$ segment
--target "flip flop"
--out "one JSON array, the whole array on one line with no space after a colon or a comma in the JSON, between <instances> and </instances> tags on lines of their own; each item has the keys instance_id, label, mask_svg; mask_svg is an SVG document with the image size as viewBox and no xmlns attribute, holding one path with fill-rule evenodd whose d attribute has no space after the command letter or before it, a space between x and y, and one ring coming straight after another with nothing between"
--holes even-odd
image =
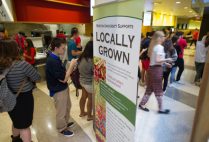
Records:
<instances>
[{"instance_id":1,"label":"flip flop","mask_svg":"<svg viewBox=\"0 0 209 142\"><path fill-rule=\"evenodd\" d=\"M84 114L80 114L79 117L83 117L87 115L86 111Z\"/></svg>"}]
</instances>

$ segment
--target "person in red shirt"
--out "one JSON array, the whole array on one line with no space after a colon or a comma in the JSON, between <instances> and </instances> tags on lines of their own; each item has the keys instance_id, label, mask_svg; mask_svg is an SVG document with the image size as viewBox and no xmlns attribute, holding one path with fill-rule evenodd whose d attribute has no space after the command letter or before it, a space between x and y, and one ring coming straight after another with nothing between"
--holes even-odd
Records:
<instances>
[{"instance_id":1,"label":"person in red shirt","mask_svg":"<svg viewBox=\"0 0 209 142\"><path fill-rule=\"evenodd\" d=\"M181 32L182 33L177 33L177 36L179 36L179 39L177 44L180 46L180 53L178 54L178 58L176 62L176 65L179 69L176 79L176 80L178 84L180 80L183 72L184 70L184 57L183 59L184 54L184 50L187 46L187 42L186 41L183 37L183 33Z\"/></svg>"},{"instance_id":2,"label":"person in red shirt","mask_svg":"<svg viewBox=\"0 0 209 142\"><path fill-rule=\"evenodd\" d=\"M24 32L19 32L19 33L15 35L15 39L18 45L21 50L21 53L23 53L25 49L24 40L25 42L26 37Z\"/></svg>"},{"instance_id":3,"label":"person in red shirt","mask_svg":"<svg viewBox=\"0 0 209 142\"><path fill-rule=\"evenodd\" d=\"M61 38L65 40L66 40L67 36L65 35L63 31L59 32L56 36L57 38Z\"/></svg>"},{"instance_id":4,"label":"person in red shirt","mask_svg":"<svg viewBox=\"0 0 209 142\"><path fill-rule=\"evenodd\" d=\"M82 51L81 40L80 36L78 36L75 40L76 45L79 51Z\"/></svg>"},{"instance_id":5,"label":"person in red shirt","mask_svg":"<svg viewBox=\"0 0 209 142\"><path fill-rule=\"evenodd\" d=\"M192 40L190 46L190 48L193 44L194 42L196 48L196 44L199 36L199 30L197 29L196 28L192 35Z\"/></svg>"},{"instance_id":6,"label":"person in red shirt","mask_svg":"<svg viewBox=\"0 0 209 142\"><path fill-rule=\"evenodd\" d=\"M30 64L34 66L35 65L35 61L36 51L34 47L33 43L31 39L26 39L24 42L25 49L24 52L23 57L24 55L25 61L26 61Z\"/></svg>"}]
</instances>

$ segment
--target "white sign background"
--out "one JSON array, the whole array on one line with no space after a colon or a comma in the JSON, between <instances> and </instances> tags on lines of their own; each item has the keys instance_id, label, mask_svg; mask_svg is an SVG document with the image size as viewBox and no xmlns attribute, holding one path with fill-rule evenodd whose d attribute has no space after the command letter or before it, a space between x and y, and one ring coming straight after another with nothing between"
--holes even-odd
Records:
<instances>
[{"instance_id":1,"label":"white sign background","mask_svg":"<svg viewBox=\"0 0 209 142\"><path fill-rule=\"evenodd\" d=\"M139 50L141 39L141 29L142 21L138 19L126 17L108 17L95 21L93 25L94 29L94 56L102 58L106 61L106 83L114 89L123 95L132 102L136 105L137 90L138 70ZM107 112L106 117L107 117L106 122L106 142L134 142L135 126L125 117L118 111L107 102L106 108ZM123 51L126 53L130 53L130 64L124 63L118 61L102 55L100 55L99 50L99 46L110 48L116 50ZM130 41L129 40L128 35L135 36L131 49L128 45L128 47L123 47L103 42L97 41L101 32L105 33L109 33L110 35L114 34L114 35L118 34L118 42L122 43L122 35L124 35L124 43L129 45ZM116 26L113 28L102 27L98 27L98 25L119 25L117 24L124 25L129 25L129 28L123 27L125 28L119 28ZM127 78L121 77L121 72L127 74ZM114 80L119 81L121 86L115 85ZM112 71L115 70L118 74ZM96 32L97 34L99 36L96 36Z\"/></svg>"}]
</instances>

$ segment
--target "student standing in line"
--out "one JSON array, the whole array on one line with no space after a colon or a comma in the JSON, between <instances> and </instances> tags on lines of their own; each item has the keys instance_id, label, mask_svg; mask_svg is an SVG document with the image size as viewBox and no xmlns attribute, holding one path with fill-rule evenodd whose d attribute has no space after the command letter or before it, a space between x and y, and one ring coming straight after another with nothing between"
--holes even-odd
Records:
<instances>
[{"instance_id":1,"label":"student standing in line","mask_svg":"<svg viewBox=\"0 0 209 142\"><path fill-rule=\"evenodd\" d=\"M149 109L145 107L145 106L149 99L153 91L158 102L158 105L159 109L158 113L163 114L167 114L171 111L169 110L164 110L162 105L163 101L163 94L162 83L163 71L162 64L168 62L172 62L172 59L170 58L165 59L165 55L164 48L162 45L165 39L165 36L162 31L157 31L153 36L150 44L148 52L148 56L150 57L150 66L148 70L148 74L147 85L146 91L139 105L139 108L145 111L149 111Z\"/></svg>"},{"instance_id":2,"label":"student standing in line","mask_svg":"<svg viewBox=\"0 0 209 142\"><path fill-rule=\"evenodd\" d=\"M82 53L83 52L78 50L80 49L78 49L75 41L78 37L79 36L79 32L77 28L75 28L75 27L71 29L71 37L69 41L68 42L68 60L71 61L73 59L79 58L77 57L80 56Z\"/></svg>"},{"instance_id":3,"label":"student standing in line","mask_svg":"<svg viewBox=\"0 0 209 142\"><path fill-rule=\"evenodd\" d=\"M170 83L169 87L172 87L174 82L177 81L175 79L175 75L177 68L177 60L176 60L173 66L172 66L170 79ZM172 37L172 41L174 48L175 49L177 54L177 59L181 53L181 48L178 44L177 42L178 42L179 37L175 35L175 36Z\"/></svg>"},{"instance_id":4,"label":"student standing in line","mask_svg":"<svg viewBox=\"0 0 209 142\"><path fill-rule=\"evenodd\" d=\"M168 83L168 79L171 71L172 69L173 63L174 62L177 60L177 56L178 58L175 48L173 46L172 39L171 41L169 37L163 44L165 53L165 57L166 59L168 58L172 58L173 61L172 63L169 63L169 62L165 64L164 63L163 70L163 90L164 94L165 94Z\"/></svg>"},{"instance_id":5,"label":"student standing in line","mask_svg":"<svg viewBox=\"0 0 209 142\"><path fill-rule=\"evenodd\" d=\"M69 41L68 42L68 61L67 68L69 68L70 64L70 63L73 59L77 59L82 53L83 52L79 50L81 49L79 49L76 44L76 40L79 36L79 32L77 28L75 27L71 29L71 37ZM79 96L79 92L77 87L76 90L76 96ZM79 44L78 46L82 46L78 43Z\"/></svg>"},{"instance_id":6,"label":"student standing in line","mask_svg":"<svg viewBox=\"0 0 209 142\"><path fill-rule=\"evenodd\" d=\"M65 35L63 31L59 31L61 32L57 33L56 37L59 38L65 39L66 41L67 36Z\"/></svg>"},{"instance_id":7,"label":"student standing in line","mask_svg":"<svg viewBox=\"0 0 209 142\"><path fill-rule=\"evenodd\" d=\"M72 60L72 61L66 75L65 81L67 81L70 77L71 74L76 67L78 67L80 76L79 75L79 80L82 87L82 96L80 100L80 117L84 117L84 116L88 115L88 116L87 120L89 121L93 120L92 111L92 105L93 96L92 98L93 90L93 41L89 41L86 46L84 50L84 51L79 58L79 59ZM87 107L87 112L86 114L85 109L86 101L88 98Z\"/></svg>"},{"instance_id":8,"label":"student standing in line","mask_svg":"<svg viewBox=\"0 0 209 142\"><path fill-rule=\"evenodd\" d=\"M20 32L15 35L15 39L20 49L21 54L23 54L25 49L25 45L24 44L25 38L26 36L24 32Z\"/></svg>"},{"instance_id":9,"label":"student standing in line","mask_svg":"<svg viewBox=\"0 0 209 142\"><path fill-rule=\"evenodd\" d=\"M67 45L66 43L65 51L66 52L62 55L60 57L65 67L68 68L68 51L67 53L68 49ZM56 36L56 38L60 38L66 41L67 40L67 36L65 35L63 31L60 31Z\"/></svg>"},{"instance_id":10,"label":"student standing in line","mask_svg":"<svg viewBox=\"0 0 209 142\"><path fill-rule=\"evenodd\" d=\"M204 70L205 63L207 58L207 54L209 49L209 31L206 36L204 36L201 42L198 42L196 47L195 62L196 73L195 80L195 84L199 86L200 85Z\"/></svg>"},{"instance_id":11,"label":"student standing in line","mask_svg":"<svg viewBox=\"0 0 209 142\"><path fill-rule=\"evenodd\" d=\"M31 142L31 134L30 127L32 124L33 119L34 103L34 99L32 93L32 91L34 87L33 82L35 82L39 80L40 79L40 75L38 73L31 65L24 61L20 60L19 50L18 46L16 42L12 40L4 40L0 41L0 69L1 73L5 71L6 69L10 69L6 76L8 86L13 93L16 94L20 92L16 100L16 105L12 111L8 112L10 117L12 121L12 142ZM19 90L22 88L19 86L23 86L22 90Z\"/></svg>"},{"instance_id":12,"label":"student standing in line","mask_svg":"<svg viewBox=\"0 0 209 142\"><path fill-rule=\"evenodd\" d=\"M47 59L46 66L46 76L47 86L50 92L50 96L53 97L55 103L56 113L56 124L58 131L62 134L67 137L70 137L74 135L74 133L67 129L73 125L73 122L69 123L69 118L71 106L71 101L69 95L69 89L68 85L65 80L66 74L66 70L59 56L64 54L65 52L66 41L60 38L54 38L51 43L51 47L52 53L50 53Z\"/></svg>"},{"instance_id":13,"label":"student standing in line","mask_svg":"<svg viewBox=\"0 0 209 142\"><path fill-rule=\"evenodd\" d=\"M86 115L85 111L84 110L87 98L88 98L87 107L87 116L88 116L87 120L89 121L93 120L92 111L92 103L93 85L93 41L89 41L86 46L83 52L78 60L78 67L80 75L80 81L82 88L82 96L80 100L80 108L81 112L80 113L80 117L82 117Z\"/></svg>"},{"instance_id":14,"label":"student standing in line","mask_svg":"<svg viewBox=\"0 0 209 142\"><path fill-rule=\"evenodd\" d=\"M183 59L184 55L184 50L187 46L187 43L185 39L183 39L183 33L181 32L182 33L177 33L178 37L179 35L178 45L180 46L181 50L181 51L176 62L176 65L179 69L176 79L176 82L181 84L180 80L183 72L184 70L184 57Z\"/></svg>"},{"instance_id":15,"label":"student standing in line","mask_svg":"<svg viewBox=\"0 0 209 142\"><path fill-rule=\"evenodd\" d=\"M34 47L33 43L31 39L27 39L24 41L25 49L24 54L23 55L25 59L25 61L26 61L33 66L35 66L35 61L36 51Z\"/></svg>"},{"instance_id":16,"label":"student standing in line","mask_svg":"<svg viewBox=\"0 0 209 142\"><path fill-rule=\"evenodd\" d=\"M75 40L76 45L79 51L82 51L81 39L79 35Z\"/></svg>"}]
</instances>

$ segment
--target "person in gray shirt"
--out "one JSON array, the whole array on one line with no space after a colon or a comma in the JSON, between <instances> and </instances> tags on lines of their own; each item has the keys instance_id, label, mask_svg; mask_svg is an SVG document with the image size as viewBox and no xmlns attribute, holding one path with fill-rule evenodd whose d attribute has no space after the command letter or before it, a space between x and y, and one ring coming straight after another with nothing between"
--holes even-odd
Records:
<instances>
[{"instance_id":1,"label":"person in gray shirt","mask_svg":"<svg viewBox=\"0 0 209 142\"><path fill-rule=\"evenodd\" d=\"M86 115L87 114L88 116L87 120L89 121L93 120L92 111L92 102L93 84L93 41L89 41L86 46L83 53L82 54L78 60L78 67L80 75L80 83L82 87L82 96L80 100L80 117L82 117ZM88 98L87 107L87 113L84 110L87 98Z\"/></svg>"}]
</instances>

